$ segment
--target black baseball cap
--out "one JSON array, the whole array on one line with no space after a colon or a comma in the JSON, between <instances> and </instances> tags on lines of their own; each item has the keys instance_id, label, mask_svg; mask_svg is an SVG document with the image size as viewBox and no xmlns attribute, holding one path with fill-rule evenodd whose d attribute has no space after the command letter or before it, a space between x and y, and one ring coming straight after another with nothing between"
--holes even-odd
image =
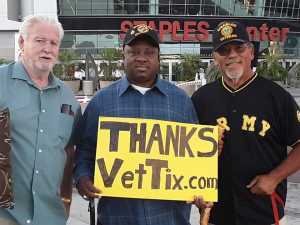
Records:
<instances>
[{"instance_id":1,"label":"black baseball cap","mask_svg":"<svg viewBox=\"0 0 300 225\"><path fill-rule=\"evenodd\" d=\"M229 43L234 42L246 43L249 42L249 36L245 26L238 22L234 21L226 21L219 23L213 33L213 51L215 51L222 46Z\"/></svg>"},{"instance_id":2,"label":"black baseball cap","mask_svg":"<svg viewBox=\"0 0 300 225\"><path fill-rule=\"evenodd\" d=\"M159 42L160 44L159 38L157 33L152 27L148 26L145 24L140 24L130 28L126 33L125 36L123 43L123 47L126 45L130 45L134 43L134 41L139 40L137 39L142 39L147 41L152 45L159 48Z\"/></svg>"}]
</instances>

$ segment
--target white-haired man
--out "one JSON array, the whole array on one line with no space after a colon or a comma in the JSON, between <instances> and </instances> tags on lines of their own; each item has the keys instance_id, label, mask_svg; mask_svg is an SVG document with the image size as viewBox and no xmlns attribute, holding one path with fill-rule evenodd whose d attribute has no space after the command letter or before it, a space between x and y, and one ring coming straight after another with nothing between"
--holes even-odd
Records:
<instances>
[{"instance_id":1,"label":"white-haired man","mask_svg":"<svg viewBox=\"0 0 300 225\"><path fill-rule=\"evenodd\" d=\"M66 224L68 214L64 203L70 203L71 186L72 182L69 180L68 190L61 191L61 186L64 175L64 168L68 165L73 148L72 131L78 118L81 114L79 105L72 93L59 79L55 78L51 72L58 58L59 48L64 33L61 24L54 18L43 16L28 16L20 27L19 46L21 51L20 56L20 61L0 68L0 110L8 108L10 113L11 139L11 161L14 205L13 209L0 208L0 225L22 225L27 224L42 225L61 225ZM62 199L62 194L68 195Z\"/></svg>"}]
</instances>

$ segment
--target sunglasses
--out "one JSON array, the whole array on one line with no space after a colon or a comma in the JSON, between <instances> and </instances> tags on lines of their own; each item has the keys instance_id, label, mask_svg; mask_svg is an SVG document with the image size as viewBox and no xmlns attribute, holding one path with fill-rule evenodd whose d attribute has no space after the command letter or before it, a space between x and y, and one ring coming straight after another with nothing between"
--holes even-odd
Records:
<instances>
[{"instance_id":1,"label":"sunglasses","mask_svg":"<svg viewBox=\"0 0 300 225\"><path fill-rule=\"evenodd\" d=\"M250 45L249 43L235 43L233 44L227 45L219 47L216 51L219 55L224 56L228 56L231 52L232 50L236 52L237 54L241 54L244 53L247 48L251 46Z\"/></svg>"}]
</instances>

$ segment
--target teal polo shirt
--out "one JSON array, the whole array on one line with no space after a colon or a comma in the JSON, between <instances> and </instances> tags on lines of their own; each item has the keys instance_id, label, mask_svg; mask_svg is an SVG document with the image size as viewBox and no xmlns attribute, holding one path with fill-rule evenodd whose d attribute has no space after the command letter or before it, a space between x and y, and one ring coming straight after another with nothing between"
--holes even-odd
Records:
<instances>
[{"instance_id":1,"label":"teal polo shirt","mask_svg":"<svg viewBox=\"0 0 300 225\"><path fill-rule=\"evenodd\" d=\"M45 89L41 90L33 83L21 63L17 63L6 66L0 67L0 109L8 107L10 111L11 121L11 134L12 140L11 144L12 148L11 157L13 188L15 204L14 209L6 209L0 208L0 218L15 220L21 225L29 224L40 225L65 225L67 218L65 212L63 203L60 198L60 185L63 177L63 173L66 160L66 155L65 148L68 144L72 144L71 138L73 129L78 120L81 115L79 104L73 95L72 91L63 84L63 82L51 75L49 77L49 84ZM66 110L71 106L71 110Z\"/></svg>"}]
</instances>

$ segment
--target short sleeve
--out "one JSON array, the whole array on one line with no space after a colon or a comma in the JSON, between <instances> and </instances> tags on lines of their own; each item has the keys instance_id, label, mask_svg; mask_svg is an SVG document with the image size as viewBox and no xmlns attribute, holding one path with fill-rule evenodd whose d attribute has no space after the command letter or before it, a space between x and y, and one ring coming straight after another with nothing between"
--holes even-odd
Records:
<instances>
[{"instance_id":1,"label":"short sleeve","mask_svg":"<svg viewBox=\"0 0 300 225\"><path fill-rule=\"evenodd\" d=\"M288 93L287 92L285 99L285 113L283 124L283 131L286 144L286 145L291 146L295 145L299 140L300 142L300 112L298 104L296 102L292 96Z\"/></svg>"}]
</instances>

